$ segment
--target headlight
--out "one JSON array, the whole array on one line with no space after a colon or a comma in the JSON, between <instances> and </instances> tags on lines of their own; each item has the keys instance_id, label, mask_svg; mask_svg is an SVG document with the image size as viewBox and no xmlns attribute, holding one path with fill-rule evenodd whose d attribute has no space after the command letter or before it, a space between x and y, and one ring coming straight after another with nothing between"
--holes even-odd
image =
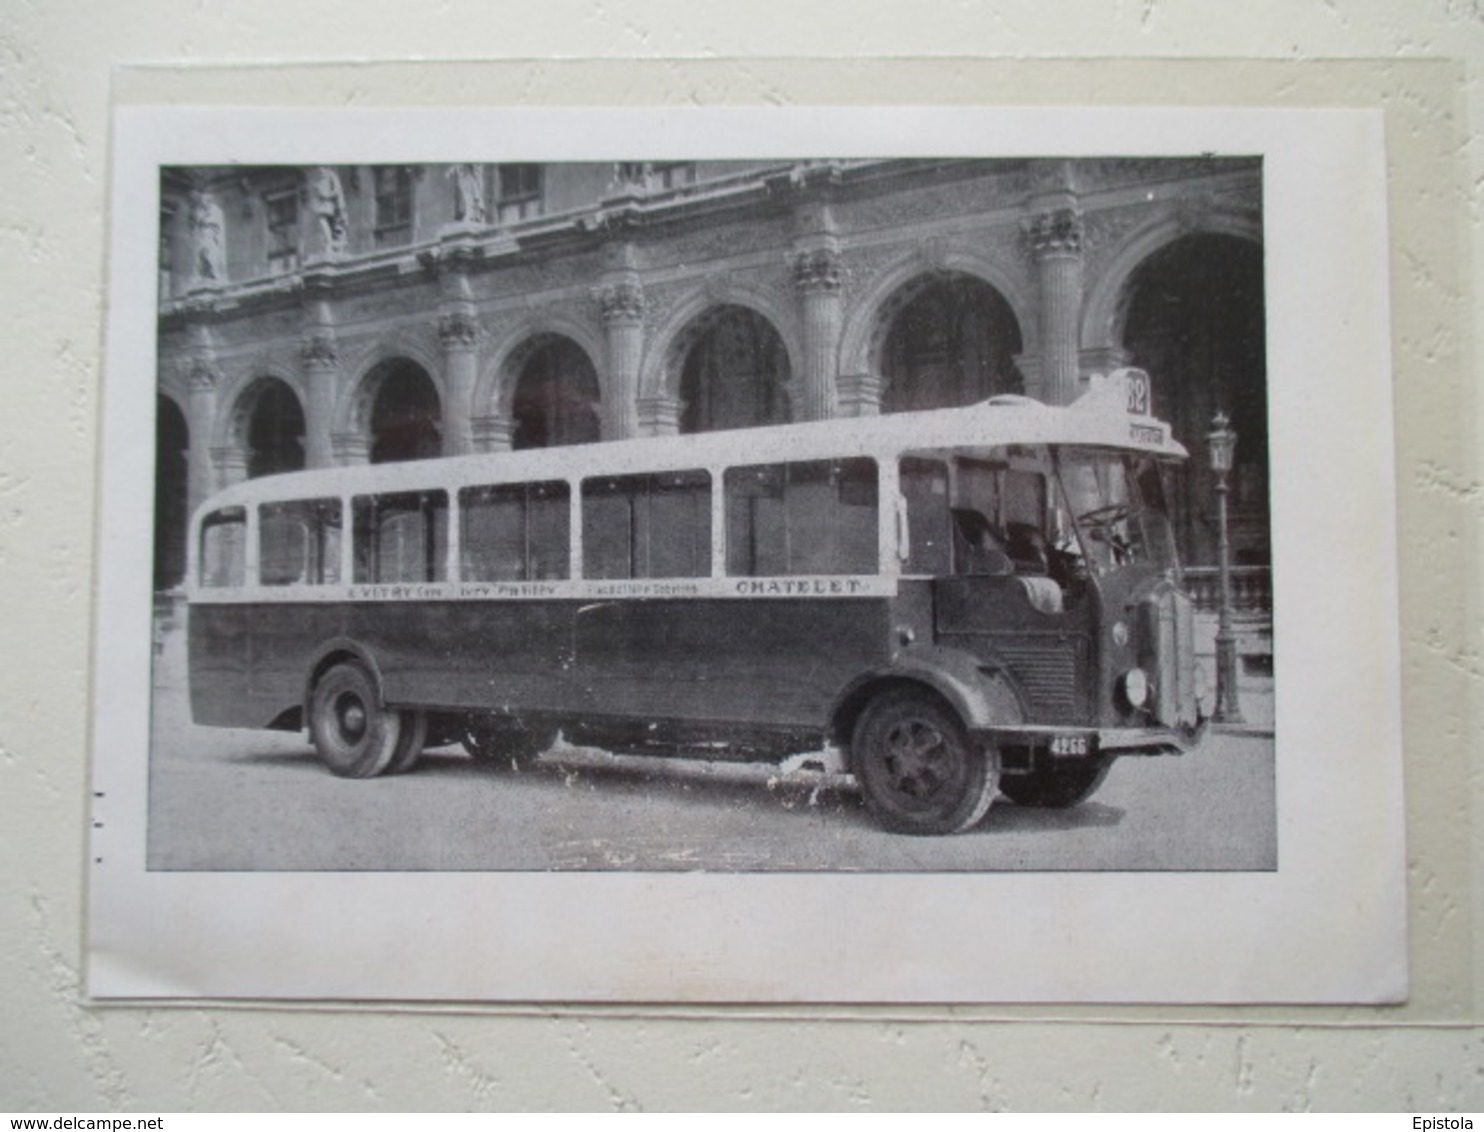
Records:
<instances>
[{"instance_id":1,"label":"headlight","mask_svg":"<svg viewBox=\"0 0 1484 1132\"><path fill-rule=\"evenodd\" d=\"M1122 676L1121 688L1124 699L1132 708L1141 708L1148 702L1150 689L1147 675L1141 668L1132 668Z\"/></svg>"}]
</instances>

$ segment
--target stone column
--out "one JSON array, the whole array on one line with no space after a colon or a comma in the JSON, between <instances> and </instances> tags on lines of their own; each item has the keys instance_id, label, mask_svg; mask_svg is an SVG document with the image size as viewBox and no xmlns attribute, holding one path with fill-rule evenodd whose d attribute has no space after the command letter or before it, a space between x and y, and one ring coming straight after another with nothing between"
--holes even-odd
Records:
<instances>
[{"instance_id":1,"label":"stone column","mask_svg":"<svg viewBox=\"0 0 1484 1132\"><path fill-rule=\"evenodd\" d=\"M218 489L223 489L245 481L247 477L247 452L239 445L229 445L212 449L211 454L218 480Z\"/></svg>"},{"instance_id":2,"label":"stone column","mask_svg":"<svg viewBox=\"0 0 1484 1132\"><path fill-rule=\"evenodd\" d=\"M438 331L444 354L444 393L442 409L443 454L447 456L465 455L475 451L472 417L478 362L478 326L470 310L456 309L444 313L439 317Z\"/></svg>"},{"instance_id":3,"label":"stone column","mask_svg":"<svg viewBox=\"0 0 1484 1132\"><path fill-rule=\"evenodd\" d=\"M301 296L303 319L300 343L300 355L304 378L305 398L305 461L308 468L331 467L335 462L332 437L335 398L340 385L339 355L331 299L334 283L333 273L323 268L308 268L303 275Z\"/></svg>"},{"instance_id":4,"label":"stone column","mask_svg":"<svg viewBox=\"0 0 1484 1132\"><path fill-rule=\"evenodd\" d=\"M466 455L475 451L473 428L474 396L478 369L480 328L476 317L470 275L477 258L475 246L469 233L461 231L445 234L436 255L436 268L440 293L439 315L437 329L443 352L443 394L441 408L442 454L446 456Z\"/></svg>"},{"instance_id":5,"label":"stone column","mask_svg":"<svg viewBox=\"0 0 1484 1132\"><path fill-rule=\"evenodd\" d=\"M1089 347L1080 351L1080 365L1083 375L1098 374L1105 375L1129 364L1128 350L1115 346Z\"/></svg>"},{"instance_id":6,"label":"stone column","mask_svg":"<svg viewBox=\"0 0 1484 1132\"><path fill-rule=\"evenodd\" d=\"M480 453L489 453L510 451L512 447L514 421L505 415L493 414L472 418L471 423L473 450Z\"/></svg>"},{"instance_id":7,"label":"stone column","mask_svg":"<svg viewBox=\"0 0 1484 1132\"><path fill-rule=\"evenodd\" d=\"M364 465L369 463L370 453L370 442L368 437L354 432L341 432L332 435L332 450L335 463L339 465Z\"/></svg>"},{"instance_id":8,"label":"stone column","mask_svg":"<svg viewBox=\"0 0 1484 1132\"><path fill-rule=\"evenodd\" d=\"M1082 301L1082 221L1080 213L1074 207L1062 207L1038 214L1029 221L1026 229L1032 255L1038 268L1041 306L1040 375L1039 388L1029 392L1050 404L1065 405L1076 399L1079 391L1079 325Z\"/></svg>"},{"instance_id":9,"label":"stone column","mask_svg":"<svg viewBox=\"0 0 1484 1132\"><path fill-rule=\"evenodd\" d=\"M637 277L628 276L600 287L594 293L605 329L607 368L603 396L603 439L622 439L641 435L641 429L638 397L641 361L644 342L644 294Z\"/></svg>"},{"instance_id":10,"label":"stone column","mask_svg":"<svg viewBox=\"0 0 1484 1132\"><path fill-rule=\"evenodd\" d=\"M192 511L218 488L212 459L211 441L216 419L218 375L211 358L199 355L192 360L188 388L188 416L189 438L187 476L188 513Z\"/></svg>"},{"instance_id":11,"label":"stone column","mask_svg":"<svg viewBox=\"0 0 1484 1132\"><path fill-rule=\"evenodd\" d=\"M1022 378L1025 395L1039 399L1043 398L1041 355L1033 350L1014 356L1013 361Z\"/></svg>"},{"instance_id":12,"label":"stone column","mask_svg":"<svg viewBox=\"0 0 1484 1132\"><path fill-rule=\"evenodd\" d=\"M677 434L679 430L679 420L683 404L677 399L664 395L640 399L638 406L638 427L640 436L660 436Z\"/></svg>"},{"instance_id":13,"label":"stone column","mask_svg":"<svg viewBox=\"0 0 1484 1132\"><path fill-rule=\"evenodd\" d=\"M334 465L334 455L331 437L335 396L339 381L339 361L337 344L333 329L318 325L305 334L301 341L301 358L305 379L306 400L305 413L305 459L307 468L323 468Z\"/></svg>"},{"instance_id":14,"label":"stone column","mask_svg":"<svg viewBox=\"0 0 1484 1132\"><path fill-rule=\"evenodd\" d=\"M869 373L840 375L837 381L838 414L843 417L880 416L884 382L880 376Z\"/></svg>"},{"instance_id":15,"label":"stone column","mask_svg":"<svg viewBox=\"0 0 1484 1132\"><path fill-rule=\"evenodd\" d=\"M821 420L835 416L837 409L838 348L842 318L841 269L837 250L831 244L797 253L793 263L794 281L802 303L803 323L803 371L797 378L796 387L800 394L796 402L795 420Z\"/></svg>"}]
</instances>

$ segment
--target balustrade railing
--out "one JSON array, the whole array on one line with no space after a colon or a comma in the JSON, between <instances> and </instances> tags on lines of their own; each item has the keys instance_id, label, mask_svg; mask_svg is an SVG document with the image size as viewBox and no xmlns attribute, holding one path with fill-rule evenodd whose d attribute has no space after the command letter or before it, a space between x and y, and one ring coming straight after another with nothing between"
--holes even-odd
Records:
<instances>
[{"instance_id":1,"label":"balustrade railing","mask_svg":"<svg viewBox=\"0 0 1484 1132\"><path fill-rule=\"evenodd\" d=\"M1272 616L1271 568L1267 566L1235 566L1230 569L1233 610L1236 614L1250 616ZM1218 612L1220 603L1220 572L1217 566L1197 566L1184 569L1185 586L1200 612L1214 614Z\"/></svg>"}]
</instances>

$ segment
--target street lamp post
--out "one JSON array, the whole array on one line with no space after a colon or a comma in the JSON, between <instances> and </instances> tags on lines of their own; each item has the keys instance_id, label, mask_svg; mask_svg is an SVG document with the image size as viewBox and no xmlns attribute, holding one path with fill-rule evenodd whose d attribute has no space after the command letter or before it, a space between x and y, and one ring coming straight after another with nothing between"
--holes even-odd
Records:
<instances>
[{"instance_id":1,"label":"street lamp post","mask_svg":"<svg viewBox=\"0 0 1484 1132\"><path fill-rule=\"evenodd\" d=\"M1233 468L1237 436L1225 414L1218 412L1208 437L1210 464L1214 473L1217 514L1220 599L1216 639L1217 694L1213 722L1243 723L1237 690L1237 668L1236 641L1232 629L1232 606L1228 512L1229 476Z\"/></svg>"}]
</instances>

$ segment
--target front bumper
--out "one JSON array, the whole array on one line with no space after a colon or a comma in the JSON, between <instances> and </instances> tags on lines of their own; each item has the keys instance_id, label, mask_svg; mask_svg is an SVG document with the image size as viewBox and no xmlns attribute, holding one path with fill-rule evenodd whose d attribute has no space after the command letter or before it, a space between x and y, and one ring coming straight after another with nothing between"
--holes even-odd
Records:
<instances>
[{"instance_id":1,"label":"front bumper","mask_svg":"<svg viewBox=\"0 0 1484 1132\"><path fill-rule=\"evenodd\" d=\"M1194 727L1182 728L1155 727L1115 728L1096 728L1023 725L999 726L975 729L973 735L976 740L1002 747L1046 748L1054 757L1079 757L1102 753L1117 755L1184 754L1201 744L1209 725L1209 720L1202 717Z\"/></svg>"},{"instance_id":2,"label":"front bumper","mask_svg":"<svg viewBox=\"0 0 1484 1132\"><path fill-rule=\"evenodd\" d=\"M1123 728L1097 731L1099 749L1120 754L1182 754L1193 750L1203 741L1210 721L1202 717L1192 728Z\"/></svg>"}]
</instances>

